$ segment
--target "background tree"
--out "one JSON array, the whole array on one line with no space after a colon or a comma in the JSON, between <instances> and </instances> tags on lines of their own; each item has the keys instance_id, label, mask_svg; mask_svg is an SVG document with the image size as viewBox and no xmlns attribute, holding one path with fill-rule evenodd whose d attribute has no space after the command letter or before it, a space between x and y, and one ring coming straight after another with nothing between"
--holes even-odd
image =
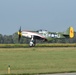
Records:
<instances>
[{"instance_id":1,"label":"background tree","mask_svg":"<svg viewBox=\"0 0 76 75\"><path fill-rule=\"evenodd\" d=\"M3 36L4 35L0 34L0 42L1 44L4 43Z\"/></svg>"},{"instance_id":2,"label":"background tree","mask_svg":"<svg viewBox=\"0 0 76 75\"><path fill-rule=\"evenodd\" d=\"M18 40L18 36L17 32L12 35L14 45L15 44L19 43Z\"/></svg>"},{"instance_id":3,"label":"background tree","mask_svg":"<svg viewBox=\"0 0 76 75\"><path fill-rule=\"evenodd\" d=\"M13 42L13 40L12 35L6 36L8 35L4 35L3 40L5 44L12 44Z\"/></svg>"},{"instance_id":4,"label":"background tree","mask_svg":"<svg viewBox=\"0 0 76 75\"><path fill-rule=\"evenodd\" d=\"M18 40L18 36L17 32L12 35L4 35L0 34L0 44L19 44L17 43L25 44L25 43L29 44L30 41L31 40L22 36L19 42ZM44 42L47 43L76 43L76 31L74 37L75 38L69 39L71 38L59 39L54 39L47 41L49 42ZM37 43L44 43L42 40L36 40Z\"/></svg>"}]
</instances>

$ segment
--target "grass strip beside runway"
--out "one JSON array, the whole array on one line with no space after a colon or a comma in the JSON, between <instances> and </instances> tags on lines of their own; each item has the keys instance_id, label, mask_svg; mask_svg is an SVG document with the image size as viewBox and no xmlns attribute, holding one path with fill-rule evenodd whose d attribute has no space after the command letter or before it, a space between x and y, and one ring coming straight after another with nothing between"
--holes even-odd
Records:
<instances>
[{"instance_id":1,"label":"grass strip beside runway","mask_svg":"<svg viewBox=\"0 0 76 75\"><path fill-rule=\"evenodd\" d=\"M30 74L34 73L32 74L36 73L34 74L43 73L57 73L61 72L59 73L64 72L76 72L76 48L74 47L62 47L58 48L60 47L52 48L48 47L42 48L36 48L32 47L34 48L0 48L0 74L7 74L8 65L10 65L11 73L12 74Z\"/></svg>"}]
</instances>

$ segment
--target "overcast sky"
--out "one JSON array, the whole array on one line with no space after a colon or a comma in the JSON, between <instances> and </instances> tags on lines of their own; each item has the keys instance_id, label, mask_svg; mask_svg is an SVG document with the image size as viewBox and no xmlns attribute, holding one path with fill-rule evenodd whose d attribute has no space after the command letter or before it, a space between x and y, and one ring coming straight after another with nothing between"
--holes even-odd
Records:
<instances>
[{"instance_id":1,"label":"overcast sky","mask_svg":"<svg viewBox=\"0 0 76 75\"><path fill-rule=\"evenodd\" d=\"M76 31L76 0L0 0L0 34L12 34L19 30L20 25L21 26L23 30L37 30L42 29L47 30L53 32L62 32L66 30L69 26L73 26Z\"/></svg>"}]
</instances>

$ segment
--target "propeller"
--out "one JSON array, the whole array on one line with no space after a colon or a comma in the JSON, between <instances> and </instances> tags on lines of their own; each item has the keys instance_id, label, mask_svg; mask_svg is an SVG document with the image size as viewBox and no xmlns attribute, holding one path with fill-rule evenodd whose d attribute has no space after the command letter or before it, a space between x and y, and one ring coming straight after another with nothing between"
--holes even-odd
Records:
<instances>
[{"instance_id":1,"label":"propeller","mask_svg":"<svg viewBox=\"0 0 76 75\"><path fill-rule=\"evenodd\" d=\"M22 35L21 28L21 27L20 25L20 28L18 32L18 40L19 42Z\"/></svg>"}]
</instances>

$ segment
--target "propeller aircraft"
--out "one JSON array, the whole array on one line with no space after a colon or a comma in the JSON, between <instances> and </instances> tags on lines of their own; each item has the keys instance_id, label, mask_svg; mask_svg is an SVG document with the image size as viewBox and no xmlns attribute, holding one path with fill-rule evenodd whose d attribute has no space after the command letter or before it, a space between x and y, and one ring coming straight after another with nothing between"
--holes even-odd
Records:
<instances>
[{"instance_id":1,"label":"propeller aircraft","mask_svg":"<svg viewBox=\"0 0 76 75\"><path fill-rule=\"evenodd\" d=\"M27 38L30 38L29 46L31 47L36 45L36 40L40 40L47 41L50 39L55 38L53 39L58 38L58 39L61 38L73 38L74 36L74 31L73 27L69 27L65 32L50 32L46 30L43 30L33 31L21 30L21 26L18 32L18 36L19 36L18 40L20 41L21 36L23 36Z\"/></svg>"}]
</instances>

